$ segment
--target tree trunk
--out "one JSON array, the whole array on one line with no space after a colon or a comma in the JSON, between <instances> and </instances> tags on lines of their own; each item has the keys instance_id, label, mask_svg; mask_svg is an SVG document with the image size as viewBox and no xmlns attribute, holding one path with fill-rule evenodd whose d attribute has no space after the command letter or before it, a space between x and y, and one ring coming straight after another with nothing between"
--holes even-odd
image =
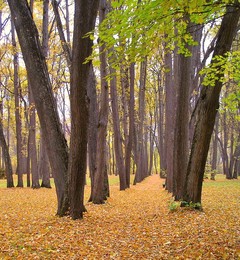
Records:
<instances>
[{"instance_id":1,"label":"tree trunk","mask_svg":"<svg viewBox=\"0 0 240 260\"><path fill-rule=\"evenodd\" d=\"M217 168L217 162L218 146L218 137L219 121L219 115L217 112L215 123L215 134L213 138L213 152L211 166L211 170L213 173L211 175L211 180L215 180L215 175Z\"/></svg>"},{"instance_id":2,"label":"tree trunk","mask_svg":"<svg viewBox=\"0 0 240 260\"><path fill-rule=\"evenodd\" d=\"M4 135L2 121L2 117L1 115L0 122L0 144L2 148L3 157L4 159L5 167L7 182L7 188L15 187L14 186L13 177L13 173L11 159L9 153L9 149L6 142ZM0 103L0 111L2 108L2 100Z\"/></svg>"},{"instance_id":3,"label":"tree trunk","mask_svg":"<svg viewBox=\"0 0 240 260\"><path fill-rule=\"evenodd\" d=\"M118 98L117 89L117 84L116 71L111 66L110 69L111 78L110 83L110 93L111 97L112 113L113 120L114 136L114 146L117 170L119 175L120 183L120 190L125 190L127 187L126 183L125 168L123 156L122 141L122 139L120 129L119 111L118 107L117 96Z\"/></svg>"},{"instance_id":4,"label":"tree trunk","mask_svg":"<svg viewBox=\"0 0 240 260\"><path fill-rule=\"evenodd\" d=\"M42 180L41 187L50 188L51 188L50 177L50 170L49 161L47 153L47 151L43 136L42 131L40 131L40 142L39 155L38 172L38 176L43 179Z\"/></svg>"},{"instance_id":5,"label":"tree trunk","mask_svg":"<svg viewBox=\"0 0 240 260\"><path fill-rule=\"evenodd\" d=\"M158 99L159 104L158 105L159 109L158 125L158 149L160 157L160 177L165 177L167 165L166 158L166 130L164 126L165 119L164 115L166 108L165 109L164 94L164 89L162 85L161 78L161 72L158 72L157 75L158 92L159 96L159 101Z\"/></svg>"},{"instance_id":6,"label":"tree trunk","mask_svg":"<svg viewBox=\"0 0 240 260\"><path fill-rule=\"evenodd\" d=\"M98 120L99 110L97 102L96 84L95 74L94 76L93 66L89 75L89 77L90 77L88 85L88 95L90 99L89 112L89 116L88 137L88 156L89 168L91 183L91 192L90 196L89 201L92 201L92 195L94 184L94 176L96 165L97 142L97 138Z\"/></svg>"},{"instance_id":7,"label":"tree trunk","mask_svg":"<svg viewBox=\"0 0 240 260\"><path fill-rule=\"evenodd\" d=\"M147 61L145 58L145 60L141 62L140 71L140 77L139 98L139 115L138 136L138 143L137 148L138 146L137 157L137 169L134 180L134 185L140 182L146 177L147 173L148 172L144 172L144 168L145 160L148 160L147 159L144 155L144 131L145 111L145 100L146 80Z\"/></svg>"},{"instance_id":8,"label":"tree trunk","mask_svg":"<svg viewBox=\"0 0 240 260\"><path fill-rule=\"evenodd\" d=\"M232 177L229 170L229 161L228 150L229 130L227 126L226 111L223 114L222 125L223 133L222 131L223 139L223 147L222 145L223 152L222 156L223 164L223 172L226 176L227 179L231 179Z\"/></svg>"},{"instance_id":9,"label":"tree trunk","mask_svg":"<svg viewBox=\"0 0 240 260\"><path fill-rule=\"evenodd\" d=\"M67 144L62 131L53 95L46 62L42 52L37 29L32 17L27 1L23 0L8 0L8 1L22 51L27 70L29 80L39 118L44 138L46 141L46 145L54 177L56 187L58 206L57 215L64 215L68 208L68 199L66 195L67 172L68 154Z\"/></svg>"},{"instance_id":10,"label":"tree trunk","mask_svg":"<svg viewBox=\"0 0 240 260\"><path fill-rule=\"evenodd\" d=\"M188 57L182 54L179 54L178 61L178 67L179 73L177 91L177 101L176 116L174 138L174 146L173 159L174 157L173 166L173 195L175 198L175 200L180 200L183 196L183 191L184 183L186 175L187 165L189 153L189 104L191 84L192 64L192 56ZM189 17L185 17L188 22L187 32L192 34L191 29L192 31L193 24L189 21ZM190 46L186 43L184 43L186 48L192 53L192 46Z\"/></svg>"},{"instance_id":11,"label":"tree trunk","mask_svg":"<svg viewBox=\"0 0 240 260\"><path fill-rule=\"evenodd\" d=\"M165 78L166 100L166 111L165 115L166 120L165 133L165 141L166 163L166 168L167 172L166 181L166 188L169 192L173 192L173 163L174 141L174 136L175 108L174 110L175 104L175 99L176 93L173 82L173 70L172 57L171 53L167 52L165 55L165 63L166 69L165 74Z\"/></svg>"},{"instance_id":12,"label":"tree trunk","mask_svg":"<svg viewBox=\"0 0 240 260\"><path fill-rule=\"evenodd\" d=\"M16 45L15 32L13 22L13 17L12 19L12 44L14 51L13 57L14 69L14 89L15 109L16 130L17 148L17 168L18 182L17 187L23 187L23 150L22 141L23 143L22 136L22 125L21 118L20 97L20 93L21 89L20 88L18 71L19 65L18 58L18 54L16 50Z\"/></svg>"},{"instance_id":13,"label":"tree trunk","mask_svg":"<svg viewBox=\"0 0 240 260\"><path fill-rule=\"evenodd\" d=\"M89 57L92 51L92 47L93 43L89 36L84 38L86 34L94 29L97 12L99 4L99 1L95 0L91 1L75 0L74 29L73 37L71 77L70 92L71 114L71 129L70 150L69 173L69 185L70 207L70 214L73 219L78 219L83 217L83 212L86 210L84 206L84 190L86 169L87 153L87 143L89 112L89 99L87 96L87 89L91 62L85 63L87 57Z\"/></svg>"},{"instance_id":14,"label":"tree trunk","mask_svg":"<svg viewBox=\"0 0 240 260\"><path fill-rule=\"evenodd\" d=\"M240 155L240 134L238 134L238 137L236 146L235 150L233 154L233 171L232 173L233 179L237 179L239 174L239 169L240 171L239 167Z\"/></svg>"},{"instance_id":15,"label":"tree trunk","mask_svg":"<svg viewBox=\"0 0 240 260\"><path fill-rule=\"evenodd\" d=\"M131 157L133 144L134 126L134 111L135 107L134 90L135 69L135 64L133 63L131 63L130 68L130 90L129 109L129 131L127 147L125 157L125 168L126 174L125 172L126 178L126 187L129 188L130 186L130 177L131 161Z\"/></svg>"},{"instance_id":16,"label":"tree trunk","mask_svg":"<svg viewBox=\"0 0 240 260\"><path fill-rule=\"evenodd\" d=\"M29 89L29 101L30 107L29 111L30 115L29 114L30 119L29 126L29 153L31 165L32 181L32 188L40 188L39 180L38 169L36 142L36 122L35 107L31 91L31 89Z\"/></svg>"},{"instance_id":17,"label":"tree trunk","mask_svg":"<svg viewBox=\"0 0 240 260\"><path fill-rule=\"evenodd\" d=\"M101 84L101 90L100 109L98 123L97 141L96 166L94 176L94 183L93 187L92 200L94 204L102 204L106 198L104 191L104 180L107 175L106 171L107 169L106 167L107 149L106 143L108 118L109 95L109 91L108 84L106 79L107 73L107 61L106 52L104 51L105 45L101 45L99 49L101 66L100 64ZM107 10L106 0L100 0L99 17L100 24L105 18Z\"/></svg>"},{"instance_id":18,"label":"tree trunk","mask_svg":"<svg viewBox=\"0 0 240 260\"><path fill-rule=\"evenodd\" d=\"M191 202L196 203L201 203L202 187L204 172L211 136L213 131L216 114L219 106L219 98L222 86L222 83L220 79L223 75L220 68L219 68L214 87L209 87L207 86L202 88L198 105L198 111L189 161L188 164L186 179L184 187L183 200L189 203ZM231 6L227 6L227 11L223 18L220 28L219 28L217 40L213 55L213 58L219 55L223 55L230 50L236 30L240 15L240 8L239 4ZM214 59L210 62L213 63Z\"/></svg>"}]
</instances>

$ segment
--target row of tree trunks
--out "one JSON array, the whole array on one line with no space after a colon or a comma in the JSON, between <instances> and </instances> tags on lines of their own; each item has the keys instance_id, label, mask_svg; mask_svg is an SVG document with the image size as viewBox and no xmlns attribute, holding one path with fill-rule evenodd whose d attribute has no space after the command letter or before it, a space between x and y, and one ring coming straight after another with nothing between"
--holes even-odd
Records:
<instances>
[{"instance_id":1,"label":"row of tree trunks","mask_svg":"<svg viewBox=\"0 0 240 260\"><path fill-rule=\"evenodd\" d=\"M19 63L18 58L18 54L16 50L16 40L14 26L12 20L12 43L14 51L13 57L14 71L14 88L15 106L15 110L16 130L17 150L17 170L18 180L17 187L23 187L23 175L24 171L23 160L23 146L22 129L22 125L20 105L20 89L21 91L18 73Z\"/></svg>"},{"instance_id":2,"label":"row of tree trunks","mask_svg":"<svg viewBox=\"0 0 240 260\"><path fill-rule=\"evenodd\" d=\"M3 155L5 168L7 180L7 187L9 188L14 187L13 174L11 159L10 155L9 154L9 149L7 144L6 141L3 130L2 119L2 114L0 117L0 145L2 148L2 153ZM2 101L0 101L0 112L2 109Z\"/></svg>"},{"instance_id":3,"label":"row of tree trunks","mask_svg":"<svg viewBox=\"0 0 240 260\"><path fill-rule=\"evenodd\" d=\"M36 26L32 18L32 14L26 1L22 0L9 0L8 3L10 7L13 21L17 32L25 63L27 69L28 77L39 118L48 154L55 182L58 202L58 206L57 215L63 215L68 207L67 204L66 190L67 176L68 154L67 144L62 131L51 87L47 66L42 51Z\"/></svg>"}]
</instances>

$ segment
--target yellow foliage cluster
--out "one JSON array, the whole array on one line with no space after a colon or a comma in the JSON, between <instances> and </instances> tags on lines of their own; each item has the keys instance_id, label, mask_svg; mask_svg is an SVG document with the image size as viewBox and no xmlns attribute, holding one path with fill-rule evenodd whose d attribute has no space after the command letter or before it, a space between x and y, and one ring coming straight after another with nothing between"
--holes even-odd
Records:
<instances>
[{"instance_id":1,"label":"yellow foliage cluster","mask_svg":"<svg viewBox=\"0 0 240 260\"><path fill-rule=\"evenodd\" d=\"M0 189L0 259L6 259L239 259L239 242L240 228L239 223L240 209L239 205L240 193L240 181L229 181L226 186L223 181L209 182L205 183L203 191L203 201L204 211L187 211L181 208L174 212L170 212L168 206L170 195L162 187L162 182L156 174L148 178L142 183L126 191L119 191L117 186L111 186L111 197L105 205L94 205L88 202L86 206L88 211L85 215L83 220L74 221L68 218L59 218L54 216L56 205L55 191L43 189L38 190L26 189ZM89 197L89 185L86 189L86 198Z\"/></svg>"}]
</instances>

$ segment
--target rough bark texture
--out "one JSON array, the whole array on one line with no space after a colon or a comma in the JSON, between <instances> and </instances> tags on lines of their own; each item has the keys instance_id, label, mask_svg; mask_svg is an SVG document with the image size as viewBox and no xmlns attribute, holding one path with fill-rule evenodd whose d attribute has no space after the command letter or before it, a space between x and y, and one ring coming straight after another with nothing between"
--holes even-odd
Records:
<instances>
[{"instance_id":1,"label":"rough bark texture","mask_svg":"<svg viewBox=\"0 0 240 260\"><path fill-rule=\"evenodd\" d=\"M17 32L19 41L22 51L27 70L29 80L41 126L44 139L46 140L46 145L54 177L56 187L58 206L57 215L63 215L68 208L67 203L66 192L65 194L67 179L67 175L68 153L67 144L62 131L51 88L51 85L45 60L41 48L37 29L32 17L27 1L23 0L8 0L15 27Z\"/></svg>"},{"instance_id":2,"label":"rough bark texture","mask_svg":"<svg viewBox=\"0 0 240 260\"><path fill-rule=\"evenodd\" d=\"M86 168L87 144L87 136L89 113L89 100L87 96L88 75L90 70L91 62L84 63L87 57L89 57L92 51L92 40L88 37L83 38L86 34L94 29L97 12L99 4L98 0L89 1L75 0L74 29L73 37L71 77L70 95L71 109L71 131L70 150L69 173L69 185L70 207L70 214L73 219L78 219L83 217L83 213L85 210L83 203Z\"/></svg>"},{"instance_id":3,"label":"rough bark texture","mask_svg":"<svg viewBox=\"0 0 240 260\"><path fill-rule=\"evenodd\" d=\"M204 172L211 136L213 131L216 114L219 106L219 98L222 86L222 82L220 80L216 80L214 87L203 87L200 95L200 99L198 103L198 113L193 137L193 141L189 160L186 179L184 187L184 193L183 200L187 202L201 203L202 187ZM228 6L219 29L218 36L213 56L214 57L218 55L223 55L230 50L236 30L240 15L240 5L238 1L236 1L236 5ZM219 70L218 78L223 77L221 70Z\"/></svg>"},{"instance_id":4,"label":"rough bark texture","mask_svg":"<svg viewBox=\"0 0 240 260\"><path fill-rule=\"evenodd\" d=\"M176 116L174 138L174 146L173 159L174 157L173 166L173 195L177 201L178 200L182 199L183 194L183 190L186 173L189 153L189 103L191 84L192 60L192 56L188 57L182 54L179 54L178 61L179 70L179 74L177 90L177 101ZM191 33L191 27L194 25L189 22L187 29L187 33ZM192 47L185 43L184 43L186 48L192 53ZM189 19L186 17L187 21Z\"/></svg>"},{"instance_id":5,"label":"rough bark texture","mask_svg":"<svg viewBox=\"0 0 240 260\"><path fill-rule=\"evenodd\" d=\"M105 45L99 47L100 58L101 66L100 64L101 82L101 90L100 109L98 122L97 145L96 162L96 166L94 176L94 183L93 187L92 200L94 204L102 204L106 198L104 191L104 176L107 176L106 172L107 168L106 167L107 149L106 145L107 129L108 117L109 95L109 91L108 84L106 79L107 73L107 61L106 52L104 51ZM100 0L99 19L100 24L105 18L106 10L107 7L106 4L106 0Z\"/></svg>"}]
</instances>

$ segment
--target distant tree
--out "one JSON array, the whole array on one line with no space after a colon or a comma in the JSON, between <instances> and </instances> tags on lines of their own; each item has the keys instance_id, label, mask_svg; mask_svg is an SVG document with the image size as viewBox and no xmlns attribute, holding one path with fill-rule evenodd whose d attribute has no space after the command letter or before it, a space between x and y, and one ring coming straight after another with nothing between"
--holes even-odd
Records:
<instances>
[{"instance_id":1,"label":"distant tree","mask_svg":"<svg viewBox=\"0 0 240 260\"><path fill-rule=\"evenodd\" d=\"M5 169L7 180L7 187L9 188L14 187L13 174L11 159L9 152L9 149L7 145L3 130L2 120L2 116L0 116L0 144L2 148L2 151L5 165ZM0 101L0 111L2 106L2 101Z\"/></svg>"},{"instance_id":2,"label":"distant tree","mask_svg":"<svg viewBox=\"0 0 240 260\"><path fill-rule=\"evenodd\" d=\"M18 182L17 187L23 187L23 175L24 171L23 158L23 144L22 129L21 108L20 97L21 93L21 89L19 77L19 66L18 53L16 49L17 45L16 46L15 28L14 30L13 20L12 22L12 44L14 51L13 55L14 73L14 90L15 110L16 130L16 137L17 143L16 141L17 149L17 168Z\"/></svg>"}]
</instances>

